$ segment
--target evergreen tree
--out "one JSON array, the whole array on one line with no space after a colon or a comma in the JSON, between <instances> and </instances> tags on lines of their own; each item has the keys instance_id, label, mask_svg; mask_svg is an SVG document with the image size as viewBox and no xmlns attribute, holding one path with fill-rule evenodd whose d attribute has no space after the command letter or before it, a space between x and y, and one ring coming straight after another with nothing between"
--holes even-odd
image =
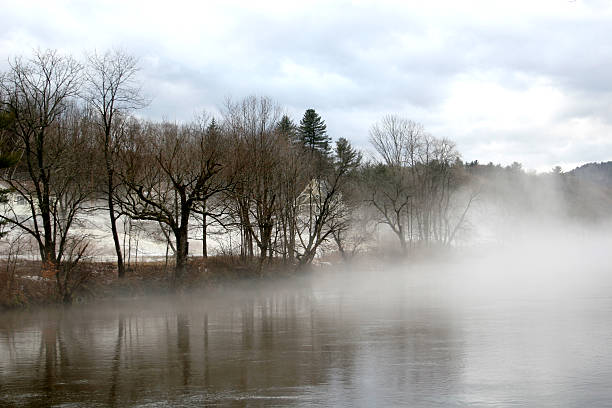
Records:
<instances>
[{"instance_id":1,"label":"evergreen tree","mask_svg":"<svg viewBox=\"0 0 612 408\"><path fill-rule=\"evenodd\" d=\"M299 139L306 149L312 152L317 151L327 156L330 152L330 146L331 138L327 135L325 122L321 118L315 111L314 109L307 109L300 123L298 130Z\"/></svg>"},{"instance_id":2,"label":"evergreen tree","mask_svg":"<svg viewBox=\"0 0 612 408\"><path fill-rule=\"evenodd\" d=\"M219 133L221 129L219 127L214 117L211 120L210 124L207 126L206 131L210 134L215 135Z\"/></svg>"},{"instance_id":3,"label":"evergreen tree","mask_svg":"<svg viewBox=\"0 0 612 408\"><path fill-rule=\"evenodd\" d=\"M342 171L348 171L352 170L356 168L360 165L362 158L362 154L352 147L350 143L347 139L343 138L339 138L336 142L336 150L335 148L336 156L335 160L337 168Z\"/></svg>"},{"instance_id":4,"label":"evergreen tree","mask_svg":"<svg viewBox=\"0 0 612 408\"><path fill-rule=\"evenodd\" d=\"M297 127L293 121L286 115L284 115L278 123L276 128L280 135L287 141L291 142L295 142L297 137Z\"/></svg>"}]
</instances>

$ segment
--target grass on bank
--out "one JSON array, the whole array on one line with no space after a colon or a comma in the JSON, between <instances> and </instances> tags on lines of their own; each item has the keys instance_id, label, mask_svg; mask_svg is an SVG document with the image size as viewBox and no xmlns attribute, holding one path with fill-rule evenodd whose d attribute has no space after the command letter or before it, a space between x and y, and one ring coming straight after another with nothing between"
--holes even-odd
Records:
<instances>
[{"instance_id":1,"label":"grass on bank","mask_svg":"<svg viewBox=\"0 0 612 408\"><path fill-rule=\"evenodd\" d=\"M237 256L213 256L206 259L194 257L190 258L186 272L173 288L171 278L174 265L163 261L143 262L130 265L124 278L117 279L116 265L110 262L80 262L72 272L71 281L79 285L73 291L73 303L89 302L98 299L127 296L128 297L167 293L176 290L183 291L197 288L212 287L231 281L273 276L285 276L290 274L293 268L278 260L267 261L262 273L259 272L257 259L242 259ZM0 259L0 308L17 308L56 303L60 301L57 291L55 276L42 268L40 261L16 259L9 261Z\"/></svg>"}]
</instances>

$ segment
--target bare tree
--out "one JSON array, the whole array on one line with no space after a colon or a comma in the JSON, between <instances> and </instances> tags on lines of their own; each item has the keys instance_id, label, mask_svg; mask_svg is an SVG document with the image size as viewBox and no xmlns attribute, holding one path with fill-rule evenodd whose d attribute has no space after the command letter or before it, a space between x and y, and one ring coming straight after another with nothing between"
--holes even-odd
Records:
<instances>
[{"instance_id":1,"label":"bare tree","mask_svg":"<svg viewBox=\"0 0 612 408\"><path fill-rule=\"evenodd\" d=\"M381 160L367 167L364 175L370 195L367 201L380 213L382 223L388 225L398 238L402 249L404 253L413 237L412 215L415 211L416 194L415 187L417 164L419 159L418 154L425 136L424 129L422 125L395 115L387 115L378 123L372 126L370 133L370 142L380 156Z\"/></svg>"},{"instance_id":2,"label":"bare tree","mask_svg":"<svg viewBox=\"0 0 612 408\"><path fill-rule=\"evenodd\" d=\"M89 56L86 72L86 85L84 97L88 105L94 112L94 117L97 128L96 137L103 154L104 166L106 177L104 188L112 235L116 254L118 278L122 278L125 274L125 269L117 225L118 214L116 210L114 197L118 187L116 173L116 163L123 133L122 128L127 115L133 110L143 107L146 103L141 94L140 88L136 82L136 75L138 71L138 62L136 58L122 51L108 51L101 55L95 52Z\"/></svg>"},{"instance_id":3,"label":"bare tree","mask_svg":"<svg viewBox=\"0 0 612 408\"><path fill-rule=\"evenodd\" d=\"M10 213L0 217L31 235L37 242L41 259L47 269L53 271L57 281L59 294L66 303L72 300L66 281L69 277L67 272L81 257L75 257L72 265L62 264L76 238L69 233L92 195L92 178L87 170L93 170L95 160L93 147L90 142L90 120L74 103L81 81L82 66L70 57L62 56L55 51L36 51L30 60L18 58L10 62L10 68L0 84L4 97L3 108L14 116L13 132L19 143L20 160L14 173L4 174L3 181L26 202L28 210L26 215L12 208Z\"/></svg>"},{"instance_id":4,"label":"bare tree","mask_svg":"<svg viewBox=\"0 0 612 408\"><path fill-rule=\"evenodd\" d=\"M5 177L11 174L12 168L19 160L19 156L14 152L16 139L12 130L14 126L14 115L3 106L2 100L2 96L0 93L0 172L3 172ZM0 205L8 203L9 197L10 189L2 188L5 186L0 186ZM4 237L7 234L3 227L8 223L0 220L0 238Z\"/></svg>"},{"instance_id":5,"label":"bare tree","mask_svg":"<svg viewBox=\"0 0 612 408\"><path fill-rule=\"evenodd\" d=\"M255 242L260 252L259 263L261 271L262 265L272 248L272 238L277 214L282 167L280 151L283 141L280 134L276 130L281 114L280 108L268 98L259 98L252 96L236 103L229 101L226 105L225 118L227 130L233 136L236 156L242 159L235 167L238 184L234 192L234 197L246 242Z\"/></svg>"},{"instance_id":6,"label":"bare tree","mask_svg":"<svg viewBox=\"0 0 612 408\"><path fill-rule=\"evenodd\" d=\"M298 268L304 268L312 262L319 248L323 243L332 238L333 234L346 229L349 222L349 207L343 202L342 193L344 187L350 178L351 173L357 169L361 161L361 156L346 140L341 138L336 143L335 155L330 161L324 162L317 160L311 160L314 164L311 180L307 187L300 196L301 203L297 234L300 246L298 253Z\"/></svg>"},{"instance_id":7,"label":"bare tree","mask_svg":"<svg viewBox=\"0 0 612 408\"><path fill-rule=\"evenodd\" d=\"M176 265L173 282L185 273L188 253L188 235L190 218L197 204L209 199L227 188L226 178L222 177L224 148L226 145L222 139L222 134L208 133L201 123L184 126L168 123L155 124L148 123L139 125L131 131L122 151L122 171L121 178L126 187L125 193L120 196L121 209L134 219L155 221L165 225L171 230L175 240Z\"/></svg>"},{"instance_id":8,"label":"bare tree","mask_svg":"<svg viewBox=\"0 0 612 408\"><path fill-rule=\"evenodd\" d=\"M297 250L298 218L300 214L302 195L310 181L311 174L309 162L304 159L304 150L299 146L294 145L290 143L290 139L286 138L287 142L283 143L280 153L279 159L282 164L282 168L280 174L280 187L277 211L280 231L282 237L281 252L284 259L292 265L295 261Z\"/></svg>"},{"instance_id":9,"label":"bare tree","mask_svg":"<svg viewBox=\"0 0 612 408\"><path fill-rule=\"evenodd\" d=\"M410 243L418 242L426 246L436 242L447 246L453 241L459 228L463 223L475 195L469 193L466 205L462 205L458 194L467 179L462 176L462 164L454 143L446 139L437 139L426 133L421 125L395 115L388 115L370 129L370 140L379 156L378 160L366 167L364 174L369 195L367 200L378 212L381 218L381 223L388 225L398 238L402 249L405 253ZM454 216L458 208L461 208L461 216Z\"/></svg>"},{"instance_id":10,"label":"bare tree","mask_svg":"<svg viewBox=\"0 0 612 408\"><path fill-rule=\"evenodd\" d=\"M196 216L201 231L202 255L204 259L208 258L208 243L209 227L214 226L219 226L223 228L225 232L229 231L229 227L232 223L230 215L231 211L229 202L219 195L219 196L204 199L196 204L193 211ZM223 134L223 129L218 125L216 120L212 118L207 126L205 126L205 130L210 138L221 138ZM228 189L223 192L227 193L230 191L231 183L227 184Z\"/></svg>"}]
</instances>

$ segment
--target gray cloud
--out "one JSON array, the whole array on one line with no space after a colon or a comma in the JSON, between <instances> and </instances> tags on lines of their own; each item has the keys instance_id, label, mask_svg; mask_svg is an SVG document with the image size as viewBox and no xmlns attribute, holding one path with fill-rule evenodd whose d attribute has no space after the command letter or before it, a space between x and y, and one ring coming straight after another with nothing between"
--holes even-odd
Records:
<instances>
[{"instance_id":1,"label":"gray cloud","mask_svg":"<svg viewBox=\"0 0 612 408\"><path fill-rule=\"evenodd\" d=\"M607 135L612 128L612 24L610 10L604 2L592 1L566 4L550 1L545 6L519 2L505 9L483 1L465 9L452 2L438 2L430 7L414 7L392 2L353 5L345 2L319 3L290 8L285 3L273 4L261 3L262 10L240 3L208 4L198 9L180 2L162 7L152 4L71 3L30 8L16 3L8 6L0 18L0 56L4 62L8 56L27 52L33 46L59 48L77 55L87 49L120 46L141 57L144 88L153 101L143 114L151 117L186 120L202 109L217 110L226 96L270 95L298 120L305 109L311 107L321 112L333 137L346 137L366 148L369 125L386 113L398 113L424 123L431 131L455 139L467 159L523 161L527 167L542 168L563 162L612 159L612 148ZM518 118L509 129L508 116L533 101L534 95L541 98L542 108L551 105L543 124L536 107ZM479 100L479 86L489 87L490 101ZM551 101L536 92L544 87L550 89ZM551 147L551 140L559 140L564 148ZM511 102L502 100L508 92L515 99ZM477 88L461 88L468 82Z\"/></svg>"}]
</instances>

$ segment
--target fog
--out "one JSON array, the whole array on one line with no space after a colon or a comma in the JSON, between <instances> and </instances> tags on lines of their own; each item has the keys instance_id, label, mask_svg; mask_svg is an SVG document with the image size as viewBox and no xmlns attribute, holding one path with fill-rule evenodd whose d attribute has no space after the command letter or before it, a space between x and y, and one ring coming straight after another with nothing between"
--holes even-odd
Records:
<instances>
[{"instance_id":1,"label":"fog","mask_svg":"<svg viewBox=\"0 0 612 408\"><path fill-rule=\"evenodd\" d=\"M609 263L612 240L612 162L588 163L573 169L558 166L604 158L609 146L606 93L592 91L602 87L605 64L582 58L584 39L601 38L608 11L569 2L560 11L552 6L513 15L507 11L441 7L413 12L388 3L377 19L372 7L358 8L305 4L304 10L232 11L235 18L221 18L227 9L213 10L193 27L209 27L205 34L177 29L175 38L157 30L164 41L142 40L150 45L96 51L95 27L109 24L87 24L92 50L75 52L77 42L43 50L62 38L42 42L29 52L8 40L10 57L0 73L0 406L492 406L601 406L611 402L612 282ZM134 9L116 13L116 35L127 38L122 22ZM166 101L151 101L150 89L160 89ZM171 54L154 49L185 42ZM215 47L190 46L206 37ZM533 44L517 54L527 37ZM572 58L561 57L562 42ZM198 109L191 121L183 116Z\"/></svg>"},{"instance_id":2,"label":"fog","mask_svg":"<svg viewBox=\"0 0 612 408\"><path fill-rule=\"evenodd\" d=\"M403 260L381 255L355 259L353 263L315 268L311 273L286 278L237 282L213 289L196 290L170 296L127 299L3 314L0 325L0 402L6 405L76 404L126 406L198 406L208 404L249 406L376 405L456 406L603 406L612 396L608 386L612 368L612 359L606 351L612 336L612 280L609 272L610 222L586 223L558 216L541 219L525 216L513 237L437 251L421 252Z\"/></svg>"}]
</instances>

